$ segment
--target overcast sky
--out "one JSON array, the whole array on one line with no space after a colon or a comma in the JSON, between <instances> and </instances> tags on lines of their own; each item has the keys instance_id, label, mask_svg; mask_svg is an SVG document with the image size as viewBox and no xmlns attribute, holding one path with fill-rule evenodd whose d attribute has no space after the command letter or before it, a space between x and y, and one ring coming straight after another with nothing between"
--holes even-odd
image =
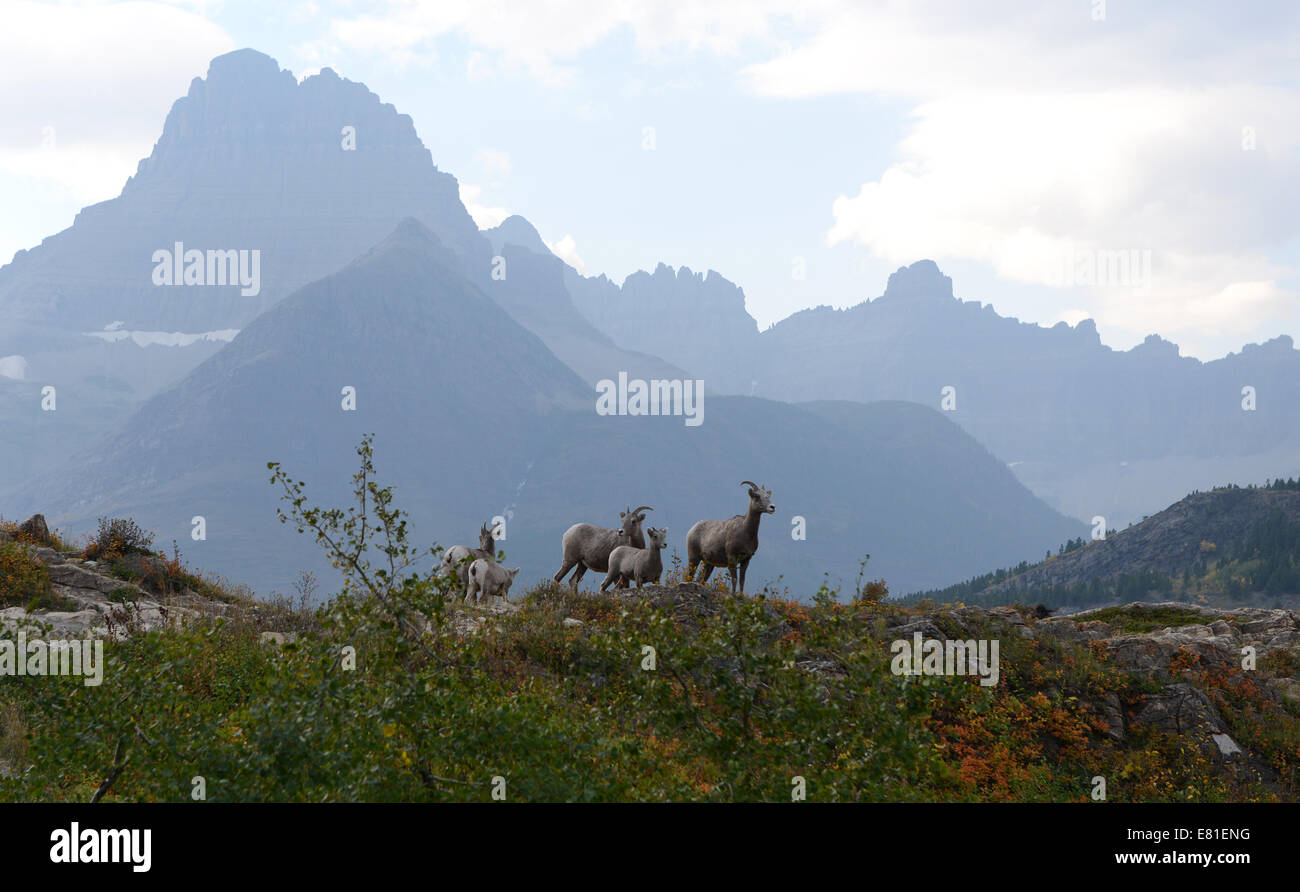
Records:
<instances>
[{"instance_id":1,"label":"overcast sky","mask_svg":"<svg viewBox=\"0 0 1300 892\"><path fill-rule=\"evenodd\" d=\"M719 272L741 285L762 328L808 305L848 306L881 294L889 271L931 257L953 278L957 296L992 303L1000 313L1044 324L1094 317L1105 343L1124 349L1156 331L1204 360L1283 333L1300 335L1300 4L1116 0L969 2L801 0L490 2L449 0L374 2L4 2L0 54L0 258L68 226L80 207L115 196L157 139L167 110L215 55L247 45L268 53L301 78L328 65L410 115L439 167L461 180L462 196L482 227L522 213L569 262L616 279L660 262ZM1064 277L1112 251L1137 252L1128 280L1097 286L1072 284Z\"/></svg>"}]
</instances>

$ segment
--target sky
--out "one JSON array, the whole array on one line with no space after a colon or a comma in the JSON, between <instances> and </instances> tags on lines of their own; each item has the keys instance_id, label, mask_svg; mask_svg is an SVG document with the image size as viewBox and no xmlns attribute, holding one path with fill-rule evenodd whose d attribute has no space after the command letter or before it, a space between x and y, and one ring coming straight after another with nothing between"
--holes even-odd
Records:
<instances>
[{"instance_id":1,"label":"sky","mask_svg":"<svg viewBox=\"0 0 1300 892\"><path fill-rule=\"evenodd\" d=\"M992 3L847 0L576 0L542 3L473 0L80 2L0 1L0 261L70 225L79 208L115 196L160 135L166 112L217 54L247 46L266 52L301 78L328 66L409 114L438 166L458 177L466 206L485 228L516 212L528 218L557 253L587 274L622 278L661 263L718 272L740 285L762 329L809 305L846 307L880 295L893 269L929 257L953 278L956 295L1039 325L1094 318L1104 343L1124 350L1157 332L1197 358L1211 359L1281 334L1300 336L1300 4L1068 0Z\"/></svg>"}]
</instances>

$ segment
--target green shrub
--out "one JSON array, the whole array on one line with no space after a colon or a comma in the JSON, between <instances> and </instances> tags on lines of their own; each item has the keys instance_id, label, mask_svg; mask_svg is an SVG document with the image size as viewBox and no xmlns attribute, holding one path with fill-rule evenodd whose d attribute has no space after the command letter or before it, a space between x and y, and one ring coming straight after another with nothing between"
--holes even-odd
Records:
<instances>
[{"instance_id":1,"label":"green shrub","mask_svg":"<svg viewBox=\"0 0 1300 892\"><path fill-rule=\"evenodd\" d=\"M512 613L449 612L434 550L412 548L390 490L376 485L368 437L362 444L351 509L310 508L301 484L271 468L288 504L281 520L317 538L344 576L343 589L321 608L285 615L302 634L284 647L261 643L266 607L105 642L104 684L87 688L76 678L10 679L2 692L20 707L35 764L19 778L0 778L0 799L88 801L108 774L116 776L108 798L135 801L187 801L195 774L204 776L211 801L487 801L498 791L509 801L789 801L800 777L811 801L1030 799L1086 800L1090 777L1107 775L1117 800L1295 796L1248 788L1203 759L1192 761L1176 736L1113 742L1092 705L1105 696L1130 707L1145 692L1133 676L1111 667L1103 648L1049 637L1002 636L1002 682L987 689L971 678L895 676L890 669L889 624L904 607L867 600L842 605L830 591L808 604L723 593L650 601L640 594L577 596L548 583L523 594ZM1253 699L1228 710L1235 739L1264 740L1250 728L1270 722L1272 752L1294 751L1300 722L1288 716L1253 717ZM998 636L991 624L968 635Z\"/></svg>"},{"instance_id":2,"label":"green shrub","mask_svg":"<svg viewBox=\"0 0 1300 892\"><path fill-rule=\"evenodd\" d=\"M153 534L141 529L133 519L100 517L98 521L97 530L84 555L89 559L108 559L119 558L131 554L149 554L153 541Z\"/></svg>"},{"instance_id":3,"label":"green shrub","mask_svg":"<svg viewBox=\"0 0 1300 892\"><path fill-rule=\"evenodd\" d=\"M122 604L126 604L137 600L137 592L134 588L128 587L118 587L113 590L107 595L107 599L111 602Z\"/></svg>"},{"instance_id":4,"label":"green shrub","mask_svg":"<svg viewBox=\"0 0 1300 892\"><path fill-rule=\"evenodd\" d=\"M29 554L25 548L13 542L0 541L0 607L24 606L30 603L44 603L55 599L48 572L44 565Z\"/></svg>"}]
</instances>

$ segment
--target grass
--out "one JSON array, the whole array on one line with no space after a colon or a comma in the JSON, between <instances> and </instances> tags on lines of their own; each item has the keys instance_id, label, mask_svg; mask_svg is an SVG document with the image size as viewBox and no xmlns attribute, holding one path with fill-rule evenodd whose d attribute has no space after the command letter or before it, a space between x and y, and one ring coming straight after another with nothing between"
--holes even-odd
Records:
<instances>
[{"instance_id":1,"label":"grass","mask_svg":"<svg viewBox=\"0 0 1300 892\"><path fill-rule=\"evenodd\" d=\"M6 533L16 542L37 547L49 547L61 552L81 551L80 547L76 542L64 538L59 530L51 530L49 536L43 538L29 535L21 530L18 523L0 519L0 530Z\"/></svg>"},{"instance_id":2,"label":"grass","mask_svg":"<svg viewBox=\"0 0 1300 892\"><path fill-rule=\"evenodd\" d=\"M813 801L1087 801L1092 776L1106 775L1112 801L1228 800L1295 797L1292 750L1300 736L1300 717L1265 713L1256 694L1207 678L1207 689L1222 689L1233 735L1276 763L1287 784L1280 796L1228 775L1173 736L1108 738L1096 704L1113 696L1129 711L1151 692L1150 685L1112 664L1104 648L1045 635L1029 639L966 615L969 635L1001 639L1001 683L986 689L970 678L901 679L889 669L890 625L903 611L896 605L841 603L825 595L812 604L716 592L690 599L582 594L549 583L518 594L513 612L466 611L487 620L473 635L449 619L426 635L427 652L413 648L370 598L339 597L320 608L240 611L105 644L109 669L101 688L22 681L4 693L22 709L5 720L22 734L0 732L0 758L33 763L22 781L0 779L0 799L84 799L96 788L122 734L133 752L110 799L167 802L185 797L195 771L209 778L209 797L231 800L479 801L493 776L506 777L510 800L788 800L791 776L806 777ZM262 645L258 634L275 624L303 631L297 643L279 649ZM356 649L357 671L339 671L343 649ZM26 758L3 755L29 733L31 745ZM1192 617L1160 610L1160 625ZM646 669L647 646L658 664Z\"/></svg>"},{"instance_id":3,"label":"grass","mask_svg":"<svg viewBox=\"0 0 1300 892\"><path fill-rule=\"evenodd\" d=\"M27 728L23 720L21 711L16 703L0 699L0 768L7 764L11 770L16 766L26 765L28 758L29 750L26 738Z\"/></svg>"},{"instance_id":4,"label":"grass","mask_svg":"<svg viewBox=\"0 0 1300 892\"><path fill-rule=\"evenodd\" d=\"M208 799L232 801L486 801L500 783L509 801L790 801L792 778L802 778L812 801L1089 801L1094 776L1104 776L1111 801L1295 800L1300 794L1300 714L1271 707L1270 685L1180 653L1167 667L1211 692L1236 738L1271 766L1280 782L1272 785L1214 763L1188 734L1108 733L1116 712L1130 716L1161 685L1119 667L1103 642L1021 635L991 616L933 608L926 614L956 634L1001 641L1000 682L984 688L976 677L896 675L891 630L918 608L823 589L804 604L768 593L734 596L716 588L578 595L552 583L516 593L513 610L502 613L453 605L446 578L412 569L424 556L406 540L407 520L374 478L370 438L361 441L352 510L311 508L301 486L273 463L268 466L290 509L279 516L316 535L343 576L343 590L319 608L258 605L222 588L233 609L200 611L179 623L105 642L105 683L87 688L71 678L6 679L4 697L18 708L29 760L20 777L0 777L0 799L85 801L107 775L114 779L108 800L177 801L188 798L196 772L209 779ZM178 558L120 553L111 557L163 592L199 591ZM1129 632L1205 622L1193 609L1154 607L1105 610L1093 615ZM261 631L300 631L292 645L266 646Z\"/></svg>"},{"instance_id":5,"label":"grass","mask_svg":"<svg viewBox=\"0 0 1300 892\"><path fill-rule=\"evenodd\" d=\"M75 603L58 595L54 590L45 565L30 555L25 547L15 542L0 541L0 607L22 606L30 612L37 610L64 610L75 609Z\"/></svg>"},{"instance_id":6,"label":"grass","mask_svg":"<svg viewBox=\"0 0 1300 892\"><path fill-rule=\"evenodd\" d=\"M1103 621L1118 631L1134 634L1149 632L1161 629L1191 625L1205 625L1212 621L1197 610L1185 608L1148 606L1139 604L1132 606L1113 606L1092 612L1081 618L1090 621Z\"/></svg>"}]
</instances>

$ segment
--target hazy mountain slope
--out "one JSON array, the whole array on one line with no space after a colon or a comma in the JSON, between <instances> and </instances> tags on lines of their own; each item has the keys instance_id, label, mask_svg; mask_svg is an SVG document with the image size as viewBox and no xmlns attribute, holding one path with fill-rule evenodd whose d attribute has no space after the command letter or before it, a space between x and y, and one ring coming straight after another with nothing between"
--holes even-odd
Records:
<instances>
[{"instance_id":1,"label":"hazy mountain slope","mask_svg":"<svg viewBox=\"0 0 1300 892\"><path fill-rule=\"evenodd\" d=\"M341 504L356 463L352 450L363 432L375 432L379 471L412 515L417 540L463 541L495 513L509 518L504 548L530 581L557 570L560 533L575 520L613 523L618 509L631 502L655 506L654 523L670 527L670 546L681 552L687 527L702 517L728 517L746 507L741 479L756 479L773 488L779 513L763 521L761 551L749 574L755 586L780 575L805 597L829 573L850 580L863 553L874 555L870 570L903 589L952 581L986 566L1030 556L1083 529L1035 501L986 451L932 409L904 404L844 408L791 406L755 398L706 398L703 424L689 428L682 417L598 416L592 391L528 332L454 269L455 257L413 220L367 256L286 299L247 327L228 347L132 417L119 434L70 472L43 478L5 506L13 515L42 508L68 529L86 528L98 514L131 514L166 540L176 536L196 562L259 586L286 589L296 567L320 567L312 544L275 521L276 494L267 483L266 461L279 460L322 504ZM207 519L207 541L188 539L192 517ZM340 390L356 387L357 411L342 412ZM791 539L793 515L806 517L807 541Z\"/></svg>"},{"instance_id":2,"label":"hazy mountain slope","mask_svg":"<svg viewBox=\"0 0 1300 892\"><path fill-rule=\"evenodd\" d=\"M603 488L590 486L593 470L613 456L629 465L626 477L644 484L615 486L620 509L627 500L650 502L656 509L651 520L670 529L669 547L685 560L685 533L698 519L731 517L747 508L742 479L756 480L772 489L777 512L760 523L760 550L750 567L750 580L763 583L782 575L795 593L806 598L829 572L832 581L852 582L862 556L871 554L868 575L885 577L895 591L911 591L918 579L958 579L986 553L1032 557L1052 542L1082 534L1083 526L1047 509L984 449L935 411L909 403L789 405L753 398L719 397L708 400L704 425L688 429L675 418L603 418L584 414L572 420L569 432L537 457L518 498L517 517L544 528L542 557L551 557L569 516L613 523L614 517ZM806 541L792 539L792 521L797 515L805 519ZM552 509L563 513L546 520Z\"/></svg>"},{"instance_id":3,"label":"hazy mountain slope","mask_svg":"<svg viewBox=\"0 0 1300 892\"><path fill-rule=\"evenodd\" d=\"M582 278L572 269L566 270L566 280L575 303L595 324L621 344L659 355L689 370L691 375L704 379L711 392L749 395L754 390L756 371L762 367L757 326L745 310L744 291L714 271L695 273L685 266L675 270L661 262L652 274L641 270L627 277L620 288L607 280Z\"/></svg>"},{"instance_id":4,"label":"hazy mountain slope","mask_svg":"<svg viewBox=\"0 0 1300 892\"><path fill-rule=\"evenodd\" d=\"M1103 347L1091 321L1045 329L998 316L990 306L952 298L950 281L930 262L921 262L894 274L883 297L844 311L821 308L797 314L763 333L764 357L771 360L758 392L792 401L827 395L862 400L901 398L939 407L942 387L955 387L957 409L947 414L1003 460L1048 503L1084 519L1100 514L1117 526L1155 511L1182 493L1223 482L1225 473L1243 473L1242 483L1290 472L1300 465L1300 414L1289 410L1300 401L1300 354L1286 336L1206 364L1177 354L1175 346L1154 336L1129 352ZM1255 387L1258 408L1244 412L1242 387Z\"/></svg>"},{"instance_id":5,"label":"hazy mountain slope","mask_svg":"<svg viewBox=\"0 0 1300 892\"><path fill-rule=\"evenodd\" d=\"M641 271L628 276L621 287L604 276L586 277L554 255L529 221L514 214L499 225L483 232L499 255L515 247L518 262L546 271L529 281L549 281L554 291L553 269L561 273L559 286L568 296L561 310L550 310L546 301L526 301L511 293L501 299L519 319L542 317L528 327L541 333L541 326L549 323L556 334L546 333L547 343L591 381L612 376L588 332L626 348L642 351L648 360L661 358L675 365L656 369L643 360L637 367L649 370L635 373L638 377L690 377L702 379L710 393L749 395L753 389L752 375L757 367L757 326L745 310L743 291L714 271L695 273L685 266L676 271L661 263L653 274ZM562 340L576 332L589 340L587 356L569 361L570 352Z\"/></svg>"},{"instance_id":6,"label":"hazy mountain slope","mask_svg":"<svg viewBox=\"0 0 1300 892\"><path fill-rule=\"evenodd\" d=\"M364 432L375 432L382 445L389 477L410 495L436 495L438 504L406 503L421 519L477 516L485 491L500 492L515 478L521 445L514 432L536 427L536 417L586 402L586 387L546 347L455 271L455 256L415 221L406 221L385 243L336 274L306 287L250 324L226 349L200 366L176 387L150 400L110 442L79 458L73 470L28 489L22 497L40 501L42 490L58 498L65 518L87 521L95 514L135 510L167 538L177 536L203 559L216 554L218 565L235 577L259 580L281 546L305 560L304 543L280 535L273 520L275 495L267 484L266 461L280 458L334 502L345 492L355 445ZM189 523L195 514L207 518L209 539L201 543L189 541ZM343 387L355 387L357 411L342 410Z\"/></svg>"},{"instance_id":7,"label":"hazy mountain slope","mask_svg":"<svg viewBox=\"0 0 1300 892\"><path fill-rule=\"evenodd\" d=\"M616 344L616 340L598 330L575 306L566 287L565 277L570 268L551 253L532 225L519 216L511 216L498 227L483 232L496 254L504 260L503 278L486 277L482 287L522 325L542 338L549 348L591 385L602 379L616 380L620 372L626 372L630 378L659 378L682 379L688 376L684 371L656 356L624 350Z\"/></svg>"},{"instance_id":8,"label":"hazy mountain slope","mask_svg":"<svg viewBox=\"0 0 1300 892\"><path fill-rule=\"evenodd\" d=\"M117 198L83 209L72 226L0 268L0 357L22 357L26 365L25 384L0 376L0 430L23 432L18 450L0 438L0 492L7 492L42 471L64 467L73 452L214 354L248 323L295 289L332 272L384 239L403 218L419 219L454 255L462 273L488 290L493 252L461 203L456 179L437 168L410 120L360 84L341 79L329 68L300 82L265 54L242 49L214 59L205 79L196 78L168 114L159 141ZM573 309L558 270L525 259L492 294L510 305L556 354L593 380L625 370L642 377L682 377L680 370L652 357L621 350ZM208 251L245 251L251 278L253 250L259 252L257 293L245 295L239 285L205 284ZM204 284L156 285L154 251L174 251L176 245L205 252ZM55 385L64 415L43 418L30 392ZM107 390L97 380L113 379Z\"/></svg>"},{"instance_id":9,"label":"hazy mountain slope","mask_svg":"<svg viewBox=\"0 0 1300 892\"><path fill-rule=\"evenodd\" d=\"M718 275L701 278L665 267L630 277L623 286L566 272L577 305L605 331L631 349L653 349L693 373L713 381L715 391L746 393L793 402L827 399L863 401L901 399L939 408L943 387L955 388L955 409L944 412L1015 470L1022 481L1056 508L1086 520L1100 513L1113 524L1138 519L1190 491L1234 479L1246 482L1293 472L1300 466L1300 395L1300 355L1287 335L1209 363L1178 355L1176 346L1154 335L1130 351L1117 351L1102 345L1093 321L1045 328L998 315L990 305L955 298L950 280L932 261L921 261L893 273L882 296L841 311L826 306L800 311L759 334L744 308L743 295ZM1255 388L1256 409L1243 411L1243 390Z\"/></svg>"},{"instance_id":10,"label":"hazy mountain slope","mask_svg":"<svg viewBox=\"0 0 1300 892\"><path fill-rule=\"evenodd\" d=\"M460 255L482 252L476 227L460 203L455 179L434 166L409 117L398 113L361 85L342 79L328 68L300 83L271 58L252 50L241 50L213 59L206 79L195 78L187 95L174 103L157 144L117 198L83 209L73 226L18 256L0 271L0 306L9 318L37 328L78 334L122 320L126 330L201 332L241 327L283 295L329 272L383 238L405 216L417 217ZM154 250L171 250L177 240L194 249L260 249L261 293L245 297L236 285L158 286L152 280ZM20 331L0 332L0 354L30 349ZM356 128L355 149L344 148L344 127Z\"/></svg>"}]
</instances>

